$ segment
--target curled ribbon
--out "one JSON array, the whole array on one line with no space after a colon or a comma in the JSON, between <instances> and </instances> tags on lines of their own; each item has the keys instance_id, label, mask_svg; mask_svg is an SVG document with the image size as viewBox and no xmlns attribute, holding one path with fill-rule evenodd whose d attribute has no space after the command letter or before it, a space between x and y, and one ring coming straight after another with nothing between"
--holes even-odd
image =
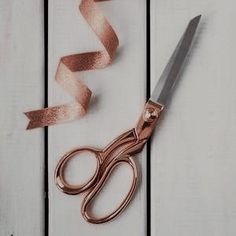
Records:
<instances>
[{"instance_id":1,"label":"curled ribbon","mask_svg":"<svg viewBox=\"0 0 236 236\"><path fill-rule=\"evenodd\" d=\"M86 114L92 93L86 85L74 77L73 72L100 69L105 67L110 64L114 56L119 43L118 38L113 29L100 10L95 2L107 1L105 0L82 0L79 8L82 15L101 41L105 49L102 51L88 52L66 56L61 58L56 72L55 79L75 100L74 102L67 104L26 112L25 114L30 121L26 129L30 129L57 124L75 119L81 117Z\"/></svg>"}]
</instances>

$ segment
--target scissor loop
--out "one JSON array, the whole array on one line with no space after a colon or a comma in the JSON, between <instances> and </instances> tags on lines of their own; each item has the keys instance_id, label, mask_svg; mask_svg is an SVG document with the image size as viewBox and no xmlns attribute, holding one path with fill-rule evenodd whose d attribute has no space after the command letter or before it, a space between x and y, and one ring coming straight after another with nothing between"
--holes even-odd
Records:
<instances>
[{"instance_id":1,"label":"scissor loop","mask_svg":"<svg viewBox=\"0 0 236 236\"><path fill-rule=\"evenodd\" d=\"M128 155L126 155L117 158L110 162L110 164L106 167L104 172L103 172L95 186L92 188L84 199L81 210L82 214L85 219L86 220L91 223L98 224L107 222L111 220L121 213L127 206L129 203L134 193L137 186L138 174L137 168L135 163L132 157ZM105 216L99 218L92 215L92 209L93 202L100 191L101 191L109 177L114 170L119 164L127 164L131 167L133 175L132 183L130 189L128 193L124 199L118 207L118 208L111 213Z\"/></svg>"},{"instance_id":2,"label":"scissor loop","mask_svg":"<svg viewBox=\"0 0 236 236\"><path fill-rule=\"evenodd\" d=\"M65 154L61 159L56 168L55 173L55 178L56 184L58 187L60 189L65 193L73 195L78 194L85 191L91 187L96 181L99 174L100 167L102 162L101 160L100 151L92 148L79 148ZM79 155L83 152L89 152L93 154L94 157L95 155L96 161L96 168L95 172L91 178L85 183L80 185L73 185L68 183L65 178L65 170L66 166L71 159L75 157L79 157Z\"/></svg>"}]
</instances>

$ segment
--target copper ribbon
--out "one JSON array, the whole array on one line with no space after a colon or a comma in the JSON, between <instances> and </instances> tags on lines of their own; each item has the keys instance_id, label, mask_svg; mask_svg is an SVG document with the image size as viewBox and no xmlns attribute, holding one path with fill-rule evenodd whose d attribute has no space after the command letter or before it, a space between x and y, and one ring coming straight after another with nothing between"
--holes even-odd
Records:
<instances>
[{"instance_id":1,"label":"copper ribbon","mask_svg":"<svg viewBox=\"0 0 236 236\"><path fill-rule=\"evenodd\" d=\"M82 0L79 8L81 13L87 22L96 34L106 50L101 51L89 52L65 56L61 58L56 73L55 79L75 100L74 102L67 104L26 112L25 114L30 120L27 129L31 129L41 127L57 124L67 121L73 120L86 114L92 93L88 87L79 80L75 78L73 72L91 70L104 68L112 61L119 43L117 36L113 29L102 13L95 2L104 1L107 0Z\"/></svg>"}]
</instances>

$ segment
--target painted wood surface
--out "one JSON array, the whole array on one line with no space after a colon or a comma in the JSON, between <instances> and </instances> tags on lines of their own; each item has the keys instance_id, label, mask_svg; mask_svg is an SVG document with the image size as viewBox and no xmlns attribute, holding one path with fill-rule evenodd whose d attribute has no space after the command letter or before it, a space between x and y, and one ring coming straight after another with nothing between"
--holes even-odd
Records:
<instances>
[{"instance_id":1,"label":"painted wood surface","mask_svg":"<svg viewBox=\"0 0 236 236\"><path fill-rule=\"evenodd\" d=\"M81 146L93 146L102 148L123 132L133 127L139 116L145 101L146 67L146 53L145 49L146 41L146 6L144 0L137 0L134 5L134 0L120 1L115 0L99 3L99 5L119 36L120 44L117 56L113 64L102 70L84 72L76 75L84 80L94 93L93 100L88 114L83 119L49 128L49 235L61 236L68 235L95 235L99 236L122 235L132 235L141 236L145 235L146 225L145 156L145 151L135 159L143 173L139 188L132 202L126 211L117 219L109 223L101 225L93 225L85 222L80 213L80 209L84 194L73 196L66 195L59 191L55 185L53 176L56 165L62 155L73 148ZM67 3L63 0L50 0L49 5L49 103L53 105L71 101L70 97L58 86L54 80L55 71L60 57L65 55L101 49L102 46L79 12L77 0L73 0ZM100 196L95 206L95 213L106 213L119 203L122 196L126 193L131 182L131 172L127 166L122 166L116 171L114 176ZM76 159L68 167L67 179L73 183L78 183L81 174L85 177L95 162L88 161L88 156L80 159ZM84 164L84 169L80 166Z\"/></svg>"},{"instance_id":2,"label":"painted wood surface","mask_svg":"<svg viewBox=\"0 0 236 236\"><path fill-rule=\"evenodd\" d=\"M235 168L236 108L236 84L234 76L236 31L234 27L235 17L235 4L233 0L220 1L216 0L160 0L156 1L152 0L151 14L152 20L152 76L151 83L153 87L185 28L188 21L197 14L203 14L201 25L186 66L170 105L152 139L151 152L152 172L152 236L231 236L236 234L236 195L234 183L236 176ZM103 70L78 74L95 93L88 115L82 119L66 124L49 128L49 235L138 235L145 235L146 227L145 151L136 159L142 172L142 177L137 194L128 209L117 220L105 225L90 225L83 220L80 213L80 208L83 196L69 196L62 193L55 186L53 176L55 167L60 157L71 148L85 145L103 147L119 134L133 126L142 109L145 98L146 76L145 55L145 24L145 1L136 0L134 5L132 0L123 1L113 0L99 4L118 34L121 44L118 55L113 64ZM44 162L43 129L25 131L27 120L21 112L42 107L44 94L43 59L43 1L8 1L2 0L0 4L0 76L2 80L0 106L2 110L0 121L1 128L0 140L0 235L44 235ZM72 53L101 49L101 45L78 11L78 1L49 0L49 104L56 105L72 100L54 81L55 70L60 57ZM125 190L129 187L130 173L128 168L122 167L117 170L103 196L101 196L95 210L100 213L116 204ZM68 168L68 179L72 182L86 178L86 172L95 164L84 156L79 163L75 160ZM86 168L79 168L84 163Z\"/></svg>"},{"instance_id":3,"label":"painted wood surface","mask_svg":"<svg viewBox=\"0 0 236 236\"><path fill-rule=\"evenodd\" d=\"M44 176L43 173L44 163L43 130L26 131L27 120L23 113L25 111L43 106L43 99L44 95L43 84L44 79L43 74L43 8L42 1L38 0L32 1L28 0L14 1L2 0L0 3L0 76L1 80L0 93L1 94L0 105L1 109L0 122L1 129L0 136L0 235L4 236L17 235L43 235L44 228L43 223L43 180Z\"/></svg>"},{"instance_id":4,"label":"painted wood surface","mask_svg":"<svg viewBox=\"0 0 236 236\"><path fill-rule=\"evenodd\" d=\"M198 35L179 84L161 126L155 134L152 140L152 235L159 236L230 236L236 234L236 196L235 185L236 173L235 169L236 163L235 155L236 151L235 141L236 137L236 91L235 66L236 62L235 53L236 30L234 26L236 18L235 11L235 1L231 0L222 1L212 0L202 0L198 1L190 0L161 0L152 2L152 88L155 83L176 44L190 19L199 14L203 15Z\"/></svg>"}]
</instances>

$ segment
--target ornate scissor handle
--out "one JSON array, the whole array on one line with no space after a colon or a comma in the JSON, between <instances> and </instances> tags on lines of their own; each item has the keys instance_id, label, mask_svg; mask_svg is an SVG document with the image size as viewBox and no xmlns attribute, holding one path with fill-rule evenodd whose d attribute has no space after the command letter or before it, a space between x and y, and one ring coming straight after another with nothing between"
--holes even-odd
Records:
<instances>
[{"instance_id":1,"label":"ornate scissor handle","mask_svg":"<svg viewBox=\"0 0 236 236\"><path fill-rule=\"evenodd\" d=\"M88 222L97 224L106 222L111 220L119 214L126 208L132 197L137 186L137 179L138 175L136 166L131 156L132 155L141 151L154 128L156 124L163 107L150 101L146 105L143 113L136 127L126 132L117 138L109 145L105 149L101 150L90 148L82 148L76 149L64 155L57 165L55 172L55 178L56 184L64 193L71 194L78 194L87 190L88 192L82 204L81 212L83 216ZM130 189L128 193L118 208L108 215L98 218L92 215L91 210L91 204L95 199L100 190L102 189L108 178L115 168L121 163L127 164L131 167L133 175L133 180ZM95 155L97 162L97 166L94 174L85 184L77 185L70 185L65 179L65 174L64 174L66 166L71 159L82 152L89 152Z\"/></svg>"},{"instance_id":2,"label":"ornate scissor handle","mask_svg":"<svg viewBox=\"0 0 236 236\"><path fill-rule=\"evenodd\" d=\"M79 148L81 149L76 149L64 155L58 164L55 171L55 178L56 184L59 188L59 189L65 193L73 195L81 193L87 190L89 191L85 198L82 204L81 211L82 215L88 222L97 224L106 222L111 220L124 210L130 201L135 191L137 184L138 173L137 172L137 168L131 156L127 155L119 155L113 159L108 163L103 162L102 156L103 152L95 149L89 148ZM132 183L130 189L128 193L118 208L111 213L103 217L99 218L93 216L91 212L91 204L95 199L95 198L105 184L108 178L113 171L119 164L128 164L132 168L133 178ZM97 162L97 166L94 174L85 184L77 185L72 185L68 183L65 179L65 170L66 166L70 160L82 152L89 152L93 153L96 157Z\"/></svg>"}]
</instances>

